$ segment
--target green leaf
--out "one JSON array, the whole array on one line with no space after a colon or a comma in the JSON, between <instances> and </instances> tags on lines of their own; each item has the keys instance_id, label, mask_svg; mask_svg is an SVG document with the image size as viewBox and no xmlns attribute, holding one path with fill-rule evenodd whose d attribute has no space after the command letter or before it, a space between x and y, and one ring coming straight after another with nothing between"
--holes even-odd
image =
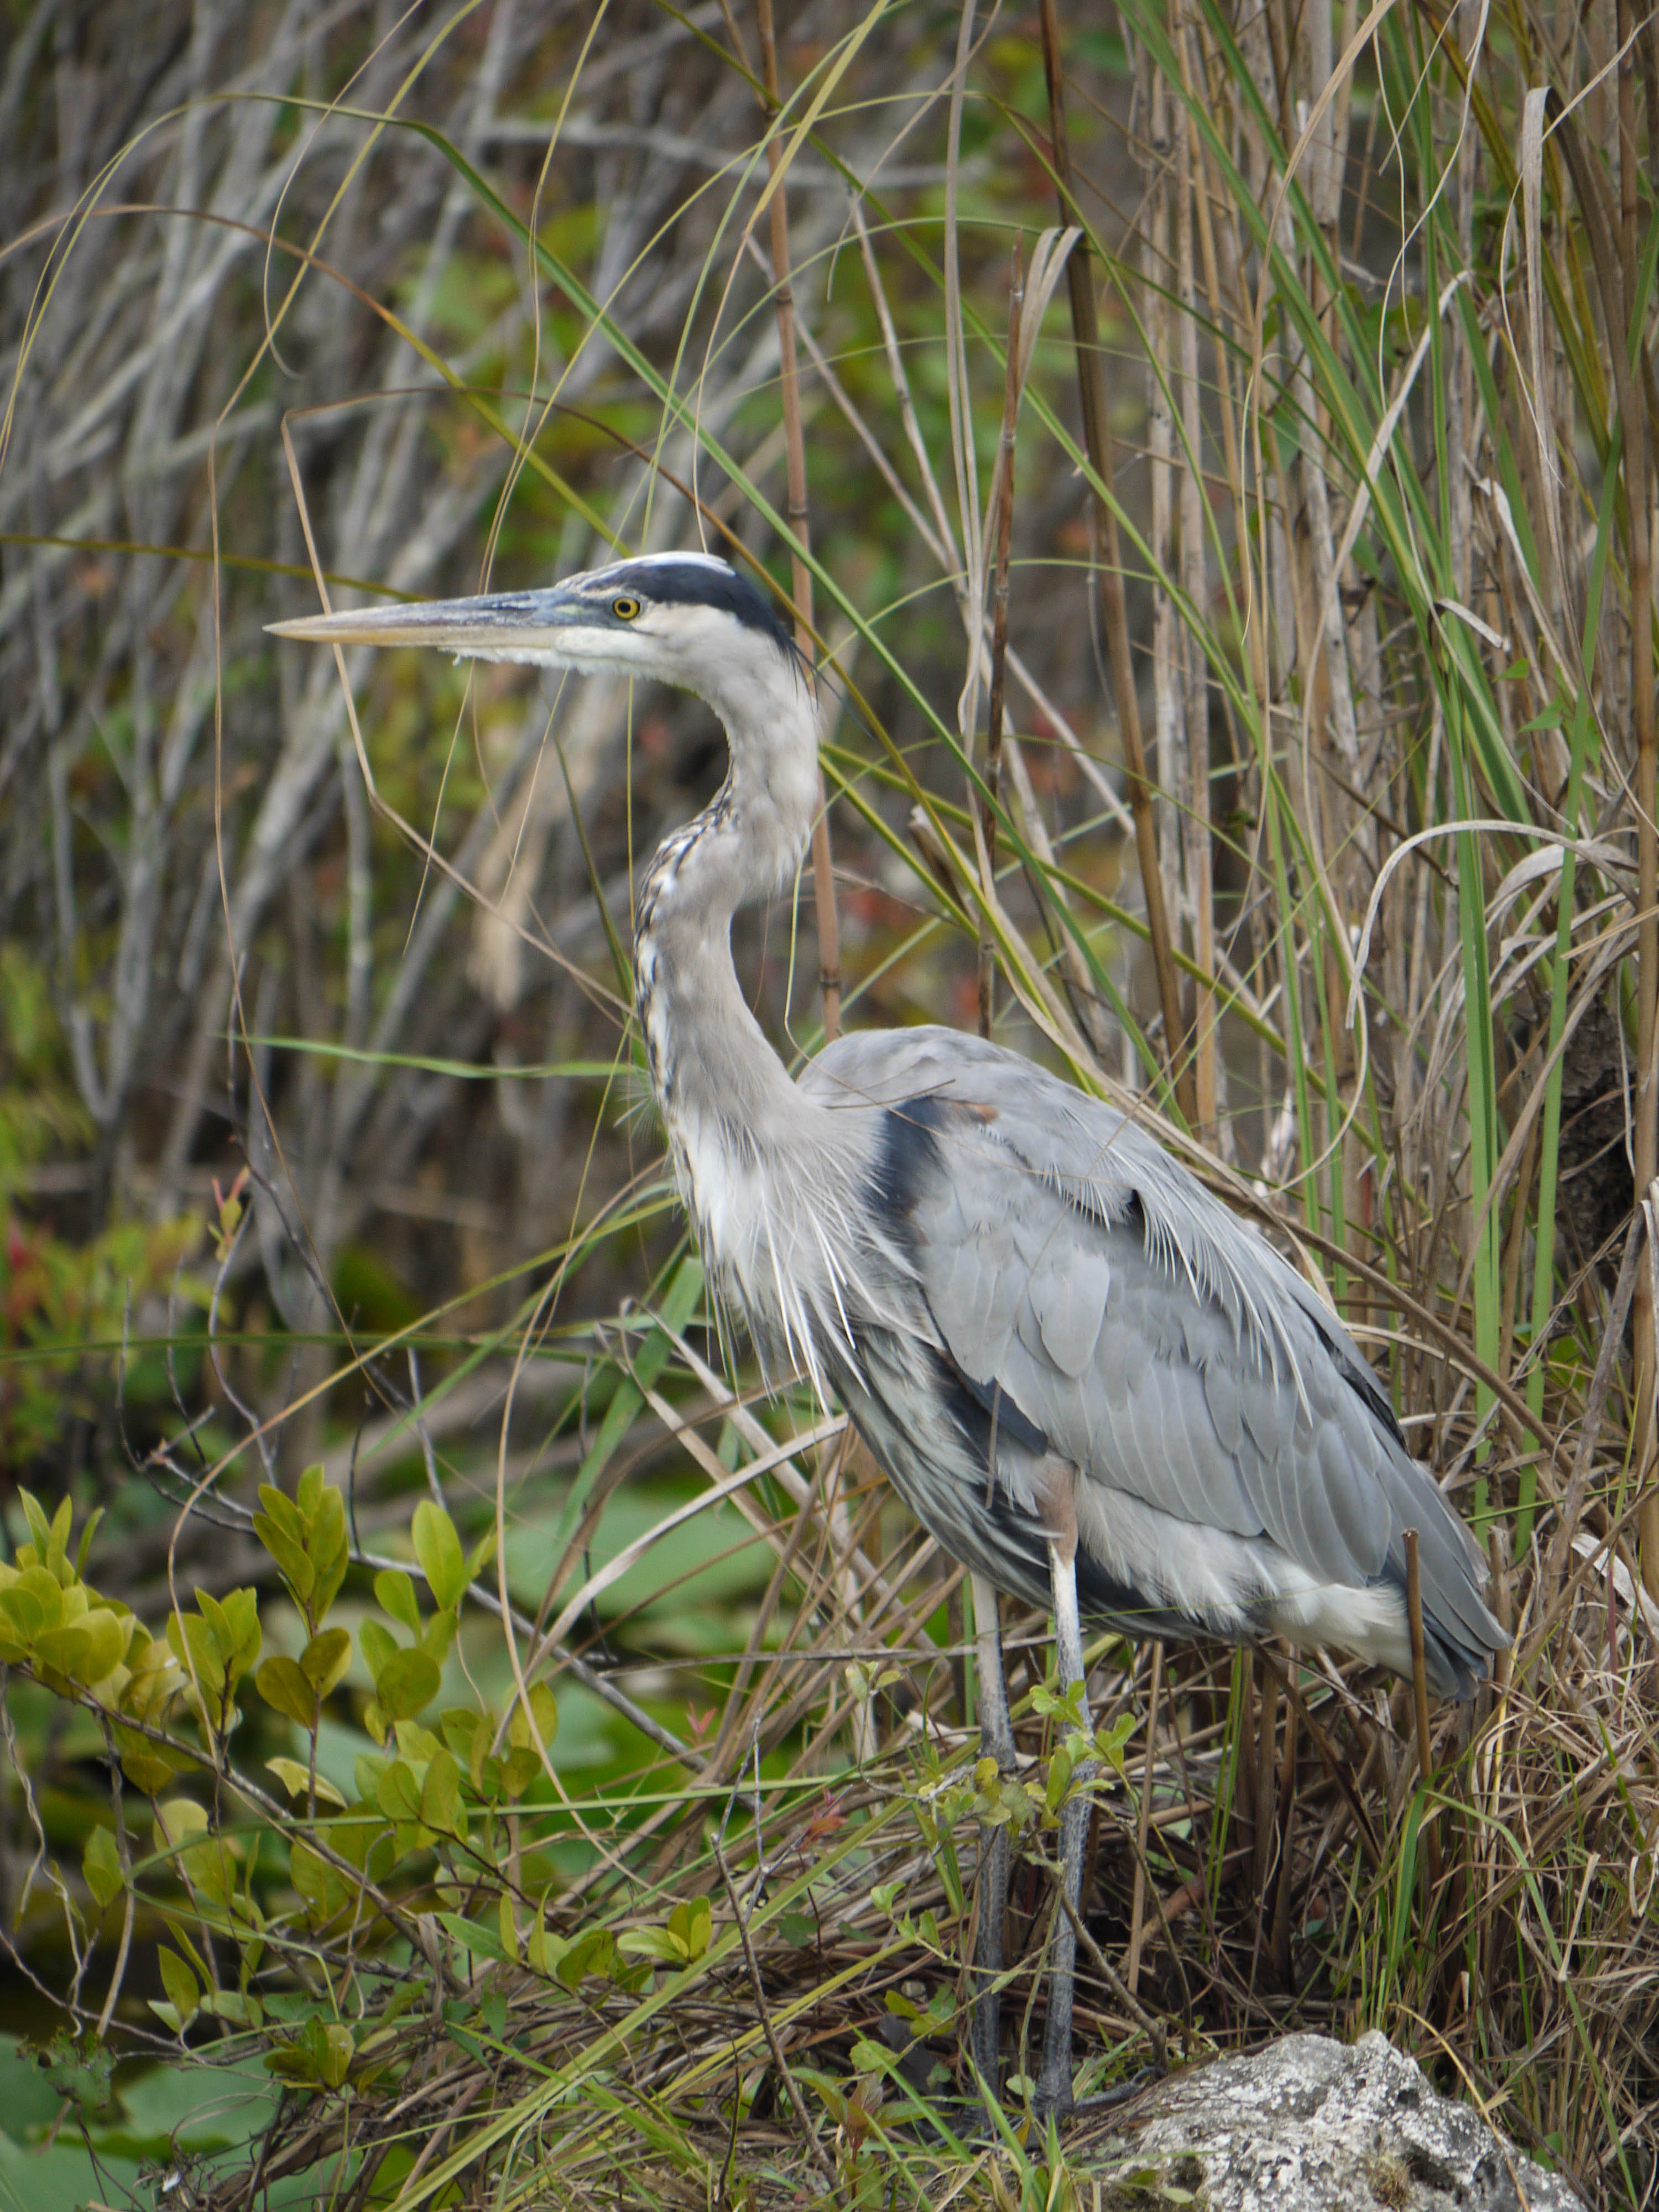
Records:
<instances>
[{"instance_id":1,"label":"green leaf","mask_svg":"<svg viewBox=\"0 0 1659 2212\"><path fill-rule=\"evenodd\" d=\"M331 1486L321 1491L307 1549L314 1565L313 1618L319 1620L330 1608L342 1584L349 1559L343 1498L338 1490Z\"/></svg>"},{"instance_id":2,"label":"green leaf","mask_svg":"<svg viewBox=\"0 0 1659 2212\"><path fill-rule=\"evenodd\" d=\"M92 1638L82 1625L43 1629L34 1640L34 1654L38 1662L73 1681L85 1682L89 1679L88 1670L92 1653Z\"/></svg>"},{"instance_id":3,"label":"green leaf","mask_svg":"<svg viewBox=\"0 0 1659 2212\"><path fill-rule=\"evenodd\" d=\"M1120 1716L1109 1729L1103 1727L1097 1729L1094 1741L1095 1752L1121 1776L1126 1772L1125 1747L1138 1725L1136 1715L1129 1713Z\"/></svg>"},{"instance_id":4,"label":"green leaf","mask_svg":"<svg viewBox=\"0 0 1659 2212\"><path fill-rule=\"evenodd\" d=\"M43 1508L31 1492L20 1486L17 1493L38 1553L44 1562L50 1546L51 1527Z\"/></svg>"},{"instance_id":5,"label":"green leaf","mask_svg":"<svg viewBox=\"0 0 1659 2212\"><path fill-rule=\"evenodd\" d=\"M98 1506L89 1514L83 1527L76 1554L76 1571L77 1577L83 1577L94 1535L105 1516L105 1509Z\"/></svg>"},{"instance_id":6,"label":"green leaf","mask_svg":"<svg viewBox=\"0 0 1659 2212\"><path fill-rule=\"evenodd\" d=\"M558 1717L556 1704L550 1689L538 1682L530 1689L530 1715L536 1723L533 1732L522 1700L514 1705L507 1728L510 1749L501 1765L504 1788L510 1797L517 1800L543 1771L544 1753L556 1734Z\"/></svg>"},{"instance_id":7,"label":"green leaf","mask_svg":"<svg viewBox=\"0 0 1659 2212\"><path fill-rule=\"evenodd\" d=\"M39 1594L21 1577L0 1591L0 1607L26 1644L30 1644L46 1624L46 1610Z\"/></svg>"},{"instance_id":8,"label":"green leaf","mask_svg":"<svg viewBox=\"0 0 1659 2212\"><path fill-rule=\"evenodd\" d=\"M359 1625L358 1639L362 1656L372 1676L378 1681L380 1675L400 1648L388 1630L380 1622L367 1619Z\"/></svg>"},{"instance_id":9,"label":"green leaf","mask_svg":"<svg viewBox=\"0 0 1659 2212\"><path fill-rule=\"evenodd\" d=\"M1052 1755L1047 1782L1046 1798L1048 1810L1053 1814L1059 1811L1070 1787L1074 1764L1068 1751L1061 1746Z\"/></svg>"},{"instance_id":10,"label":"green leaf","mask_svg":"<svg viewBox=\"0 0 1659 2212\"><path fill-rule=\"evenodd\" d=\"M574 1991L581 1979L590 1972L608 1979L613 1972L617 1946L610 1931L603 1928L586 1932L565 1946L558 1957L553 1972L562 1984ZM539 1912L536 1927L541 1927Z\"/></svg>"},{"instance_id":11,"label":"green leaf","mask_svg":"<svg viewBox=\"0 0 1659 2212\"><path fill-rule=\"evenodd\" d=\"M387 1569L375 1574L374 1587L376 1601L386 1613L418 1638L422 1631L422 1621L412 1580L403 1570Z\"/></svg>"},{"instance_id":12,"label":"green leaf","mask_svg":"<svg viewBox=\"0 0 1659 2212\"><path fill-rule=\"evenodd\" d=\"M158 1853L172 1850L208 1832L209 1820L205 1809L191 1799L180 1797L157 1803L155 1808L154 1837Z\"/></svg>"},{"instance_id":13,"label":"green leaf","mask_svg":"<svg viewBox=\"0 0 1659 2212\"><path fill-rule=\"evenodd\" d=\"M685 1960L694 1962L707 1954L712 1937L712 1909L708 1897L699 1897L675 1905L669 1915L668 1932Z\"/></svg>"},{"instance_id":14,"label":"green leaf","mask_svg":"<svg viewBox=\"0 0 1659 2212\"><path fill-rule=\"evenodd\" d=\"M255 1686L263 1700L308 1732L315 1727L319 1710L317 1689L299 1662L286 1655L276 1655L262 1662L254 1677Z\"/></svg>"},{"instance_id":15,"label":"green leaf","mask_svg":"<svg viewBox=\"0 0 1659 2212\"><path fill-rule=\"evenodd\" d=\"M458 1609L451 1607L434 1612L427 1623L420 1644L441 1668L453 1647L459 1627L459 1617Z\"/></svg>"},{"instance_id":16,"label":"green leaf","mask_svg":"<svg viewBox=\"0 0 1659 2212\"><path fill-rule=\"evenodd\" d=\"M376 1698L386 1717L394 1721L416 1715L436 1695L442 1678L437 1662L424 1650L396 1650L376 1678Z\"/></svg>"},{"instance_id":17,"label":"green leaf","mask_svg":"<svg viewBox=\"0 0 1659 2212\"><path fill-rule=\"evenodd\" d=\"M156 1723L163 1719L167 1708L185 1686L182 1672L167 1638L153 1638L140 1626L136 1626L129 1652L130 1678L121 1692L121 1710L135 1719Z\"/></svg>"},{"instance_id":18,"label":"green leaf","mask_svg":"<svg viewBox=\"0 0 1659 2212\"><path fill-rule=\"evenodd\" d=\"M421 1785L412 1769L402 1759L392 1762L378 1778L375 1792L376 1802L388 1820L415 1823L420 1820L422 1798Z\"/></svg>"},{"instance_id":19,"label":"green leaf","mask_svg":"<svg viewBox=\"0 0 1659 2212\"><path fill-rule=\"evenodd\" d=\"M370 1802L375 1802L380 1780L390 1762L372 1753L360 1753L354 1762L354 1781L359 1799Z\"/></svg>"},{"instance_id":20,"label":"green leaf","mask_svg":"<svg viewBox=\"0 0 1659 2212\"><path fill-rule=\"evenodd\" d=\"M135 1730L117 1727L114 1733L124 1775L137 1790L152 1797L170 1784L179 1769L179 1764Z\"/></svg>"},{"instance_id":21,"label":"green leaf","mask_svg":"<svg viewBox=\"0 0 1659 2212\"><path fill-rule=\"evenodd\" d=\"M337 2088L343 2082L355 2051L354 2041L349 2027L343 2023L331 2021L323 2027L321 2039L326 2051L321 2066L321 2077L328 2087Z\"/></svg>"},{"instance_id":22,"label":"green leaf","mask_svg":"<svg viewBox=\"0 0 1659 2212\"><path fill-rule=\"evenodd\" d=\"M40 1609L42 1626L48 1628L64 1624L76 1617L67 1608L65 1591L46 1567L35 1565L25 1569L17 1586L27 1591L34 1599Z\"/></svg>"},{"instance_id":23,"label":"green leaf","mask_svg":"<svg viewBox=\"0 0 1659 2212\"><path fill-rule=\"evenodd\" d=\"M274 1485L266 1484L260 1486L259 1494L261 1503L271 1521L289 1540L303 1548L307 1524L290 1499Z\"/></svg>"},{"instance_id":24,"label":"green leaf","mask_svg":"<svg viewBox=\"0 0 1659 2212\"><path fill-rule=\"evenodd\" d=\"M307 1644L299 1661L301 1670L313 1686L319 1700L326 1697L343 1677L351 1661L351 1637L346 1629L338 1626L319 1631Z\"/></svg>"},{"instance_id":25,"label":"green leaf","mask_svg":"<svg viewBox=\"0 0 1659 2212\"><path fill-rule=\"evenodd\" d=\"M538 1753L531 1748L518 1748L510 1751L505 1759L499 1762L501 1786L508 1796L515 1800L520 1796L543 1772L542 1760ZM489 1766L498 1763L488 1760L485 1764L486 1779Z\"/></svg>"},{"instance_id":26,"label":"green leaf","mask_svg":"<svg viewBox=\"0 0 1659 2212\"><path fill-rule=\"evenodd\" d=\"M338 2021L325 2023L313 2014L293 2044L268 2054L264 2063L280 2078L299 2084L337 2089L343 2083L356 2052L349 2029Z\"/></svg>"},{"instance_id":27,"label":"green leaf","mask_svg":"<svg viewBox=\"0 0 1659 2212\"><path fill-rule=\"evenodd\" d=\"M183 1959L164 1946L158 1946L157 1957L161 1975L168 2000L179 2015L180 2026L185 2025L198 2009L200 1991L194 1972Z\"/></svg>"},{"instance_id":28,"label":"green leaf","mask_svg":"<svg viewBox=\"0 0 1659 2212\"><path fill-rule=\"evenodd\" d=\"M440 1912L435 1916L442 1928L460 1948L470 1954L498 1961L508 1962L509 1955L503 1946L498 1928L471 1921L453 1912Z\"/></svg>"},{"instance_id":29,"label":"green leaf","mask_svg":"<svg viewBox=\"0 0 1659 2212\"><path fill-rule=\"evenodd\" d=\"M221 1602L213 1594L198 1587L193 1593L198 1612L206 1624L216 1654L222 1666L228 1668L234 1658L237 1644L236 1631Z\"/></svg>"},{"instance_id":30,"label":"green leaf","mask_svg":"<svg viewBox=\"0 0 1659 2212\"><path fill-rule=\"evenodd\" d=\"M416 1508L410 1527L416 1556L440 1608L451 1608L458 1606L467 1585L466 1565L457 1533L447 1513L432 1499L423 1499Z\"/></svg>"},{"instance_id":31,"label":"green leaf","mask_svg":"<svg viewBox=\"0 0 1659 2212\"><path fill-rule=\"evenodd\" d=\"M256 1514L252 1522L255 1534L276 1564L296 1603L303 1608L312 1594L316 1582L315 1570L301 1542L279 1524L274 1514ZM268 1486L260 1494L268 1500L272 1494Z\"/></svg>"},{"instance_id":32,"label":"green leaf","mask_svg":"<svg viewBox=\"0 0 1659 2212\"><path fill-rule=\"evenodd\" d=\"M289 1844L289 1878L307 1911L312 1928L320 1928L347 1904L349 1894L341 1876L318 1852L297 1838Z\"/></svg>"},{"instance_id":33,"label":"green leaf","mask_svg":"<svg viewBox=\"0 0 1659 2212\"><path fill-rule=\"evenodd\" d=\"M85 1673L76 1678L89 1686L103 1681L124 1660L132 1633L131 1616L123 1620L108 1608L100 1607L88 1613L79 1625L91 1643Z\"/></svg>"},{"instance_id":34,"label":"green leaf","mask_svg":"<svg viewBox=\"0 0 1659 2212\"><path fill-rule=\"evenodd\" d=\"M617 1941L617 1949L623 1954L661 1960L673 1966L685 1964L684 1949L665 1929L643 1929L626 1931Z\"/></svg>"},{"instance_id":35,"label":"green leaf","mask_svg":"<svg viewBox=\"0 0 1659 2212\"><path fill-rule=\"evenodd\" d=\"M94 1827L88 1839L83 1854L83 1875L89 1891L101 1911L106 1910L125 1887L125 1880L112 1831L100 1825Z\"/></svg>"},{"instance_id":36,"label":"green leaf","mask_svg":"<svg viewBox=\"0 0 1659 2212\"><path fill-rule=\"evenodd\" d=\"M475 1791L482 1791L482 1765L493 1735L493 1728L487 1716L467 1709L448 1709L442 1714L441 1723L445 1742L459 1761L464 1763Z\"/></svg>"},{"instance_id":37,"label":"green leaf","mask_svg":"<svg viewBox=\"0 0 1659 2212\"><path fill-rule=\"evenodd\" d=\"M952 1834L947 1830L941 1837L937 1860L937 1869L952 1911L959 1917L966 1911L966 1903L960 1869Z\"/></svg>"},{"instance_id":38,"label":"green leaf","mask_svg":"<svg viewBox=\"0 0 1659 2212\"><path fill-rule=\"evenodd\" d=\"M451 1752L441 1747L429 1762L421 1791L418 1817L422 1824L441 1833L465 1838L467 1827L460 1801L459 1765Z\"/></svg>"},{"instance_id":39,"label":"green leaf","mask_svg":"<svg viewBox=\"0 0 1659 2212\"><path fill-rule=\"evenodd\" d=\"M263 1643L256 1591L251 1588L241 1588L228 1592L222 1602L222 1611L234 1637L229 1668L233 1680L246 1674L257 1660Z\"/></svg>"},{"instance_id":40,"label":"green leaf","mask_svg":"<svg viewBox=\"0 0 1659 2212\"><path fill-rule=\"evenodd\" d=\"M267 1770L276 1775L290 1796L298 1800L308 1800L311 1786L309 1770L303 1763L287 1757L276 1757L264 1761ZM314 1782L317 1802L343 1811L348 1802L337 1786L319 1774Z\"/></svg>"},{"instance_id":41,"label":"green leaf","mask_svg":"<svg viewBox=\"0 0 1659 2212\"><path fill-rule=\"evenodd\" d=\"M538 1747L550 1747L557 1733L558 1712L554 1693L544 1682L532 1685L529 1693L530 1718L527 1718L522 1699L514 1706L509 1723L508 1738L513 1747L538 1753ZM534 1723L533 1734L529 1722L532 1717Z\"/></svg>"},{"instance_id":42,"label":"green leaf","mask_svg":"<svg viewBox=\"0 0 1659 2212\"><path fill-rule=\"evenodd\" d=\"M67 1549L72 1519L72 1499L66 1492L61 1500L52 1517L46 1551L46 1565L63 1581L70 1578L67 1559Z\"/></svg>"},{"instance_id":43,"label":"green leaf","mask_svg":"<svg viewBox=\"0 0 1659 2212\"><path fill-rule=\"evenodd\" d=\"M404 1759L412 1765L422 1769L442 1748L440 1736L416 1721L401 1717L394 1725L398 1748Z\"/></svg>"},{"instance_id":44,"label":"green leaf","mask_svg":"<svg viewBox=\"0 0 1659 2212\"><path fill-rule=\"evenodd\" d=\"M186 1847L179 1856L189 1884L218 1906L228 1911L234 1891L234 1867L227 1845L218 1838L213 1838Z\"/></svg>"}]
</instances>

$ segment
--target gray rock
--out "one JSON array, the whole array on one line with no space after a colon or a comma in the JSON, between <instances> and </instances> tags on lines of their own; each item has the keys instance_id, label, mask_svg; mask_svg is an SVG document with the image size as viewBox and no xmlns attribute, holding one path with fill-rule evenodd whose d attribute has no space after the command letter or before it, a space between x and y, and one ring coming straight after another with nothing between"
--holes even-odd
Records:
<instances>
[{"instance_id":1,"label":"gray rock","mask_svg":"<svg viewBox=\"0 0 1659 2212\"><path fill-rule=\"evenodd\" d=\"M1110 2124L1117 2141L1099 2174L1113 2185L1109 2201L1154 2212L1193 2202L1196 2212L1584 2212L1583 2201L1565 2180L1522 2155L1489 2127L1473 2108L1435 2093L1414 2063L1373 2031L1350 2046L1316 2034L1291 2035L1257 2055L1222 2060L1162 2082Z\"/></svg>"}]
</instances>

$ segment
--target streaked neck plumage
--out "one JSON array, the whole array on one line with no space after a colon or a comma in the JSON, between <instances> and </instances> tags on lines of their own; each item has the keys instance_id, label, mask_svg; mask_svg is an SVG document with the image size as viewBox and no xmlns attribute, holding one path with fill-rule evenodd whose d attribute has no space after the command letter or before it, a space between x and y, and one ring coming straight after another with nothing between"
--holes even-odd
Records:
<instances>
[{"instance_id":1,"label":"streaked neck plumage","mask_svg":"<svg viewBox=\"0 0 1659 2212\"><path fill-rule=\"evenodd\" d=\"M714 1258L723 1261L720 1197L713 1182L730 1165L753 1161L799 1127L805 1104L744 1000L732 965L729 928L736 909L792 883L809 840L817 794L816 715L811 690L800 662L767 635L735 627L726 651L691 684L725 724L731 759L726 781L705 811L664 839L648 870L640 896L635 940L637 1009L647 1048L653 1085L684 1195Z\"/></svg>"}]
</instances>

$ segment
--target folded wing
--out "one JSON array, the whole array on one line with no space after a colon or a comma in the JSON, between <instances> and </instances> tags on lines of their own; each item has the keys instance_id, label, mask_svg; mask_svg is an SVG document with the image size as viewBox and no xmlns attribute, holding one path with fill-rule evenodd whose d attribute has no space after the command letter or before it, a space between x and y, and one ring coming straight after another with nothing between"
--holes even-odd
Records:
<instances>
[{"instance_id":1,"label":"folded wing","mask_svg":"<svg viewBox=\"0 0 1659 2212\"><path fill-rule=\"evenodd\" d=\"M1189 1528L1267 1541L1315 1583L1355 1589L1404 1579L1403 1530L1419 1528L1425 1615L1462 1658L1494 1650L1504 1639L1479 1593L1480 1554L1433 1483L1408 1455L1385 1397L1345 1330L1293 1269L1127 1119L998 1048L945 1030L860 1034L830 1047L802 1079L821 1103L885 1114L884 1202L899 1228L942 1347L984 1402L1004 1404L1099 1492L1103 1512L1125 1496Z\"/></svg>"}]
</instances>

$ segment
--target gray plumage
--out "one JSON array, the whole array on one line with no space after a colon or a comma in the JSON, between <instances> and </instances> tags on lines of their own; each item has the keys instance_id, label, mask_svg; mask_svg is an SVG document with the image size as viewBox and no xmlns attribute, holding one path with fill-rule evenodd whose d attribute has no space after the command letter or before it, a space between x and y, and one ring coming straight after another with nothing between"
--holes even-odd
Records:
<instances>
[{"instance_id":1,"label":"gray plumage","mask_svg":"<svg viewBox=\"0 0 1659 2212\"><path fill-rule=\"evenodd\" d=\"M1033 1505L1042 1459L1053 1454L1076 1470L1082 1613L1137 1633L1243 1636L1277 1626L1302 1642L1320 1638L1409 1671L1403 1612L1405 1528L1418 1528L1430 1675L1436 1688L1465 1696L1503 1635L1479 1595L1480 1553L1404 1443L1386 1400L1341 1324L1294 1270L1132 1122L1012 1054L956 1032L924 1029L849 1036L827 1048L801 1075L801 1093L851 1122L885 1234L910 1274L909 1338L934 1357L908 1355L866 1316L851 1333L866 1342L863 1362L849 1360L842 1329L821 1328L835 1381L915 1511L951 1551L1019 1595L1045 1602L1049 1577ZM988 1515L985 1458L994 1420L996 1469ZM905 1394L919 1382L933 1404L920 1422Z\"/></svg>"},{"instance_id":2,"label":"gray plumage","mask_svg":"<svg viewBox=\"0 0 1659 2212\"><path fill-rule=\"evenodd\" d=\"M278 624L282 634L336 643L427 643L472 657L657 678L702 696L726 726L731 769L711 805L664 841L642 883L636 923L637 1009L675 1170L716 1291L746 1322L773 1382L804 1370L825 1399L838 1396L921 1522L974 1575L987 1745L1005 1765L1012 1755L992 1589L1053 1605L1064 1674L1081 1682L1081 1617L1141 1635L1247 1638L1272 1628L1409 1673L1403 1533L1419 1529L1427 1673L1435 1689L1465 1697L1506 1638L1482 1599L1480 1554L1425 1471L1412 1460L1382 1389L1338 1320L1287 1263L1132 1121L998 1046L937 1028L850 1035L827 1047L793 1084L738 988L728 934L736 908L789 884L804 855L817 799L816 716L805 671L768 601L723 562L698 554L624 561L549 589ZM988 1854L975 2056L994 2081L1005 1856ZM1068 2101L1073 1933L1058 1925L1039 2099ZM1065 1889L1077 1905L1087 1804L1075 1797L1061 1818Z\"/></svg>"}]
</instances>

